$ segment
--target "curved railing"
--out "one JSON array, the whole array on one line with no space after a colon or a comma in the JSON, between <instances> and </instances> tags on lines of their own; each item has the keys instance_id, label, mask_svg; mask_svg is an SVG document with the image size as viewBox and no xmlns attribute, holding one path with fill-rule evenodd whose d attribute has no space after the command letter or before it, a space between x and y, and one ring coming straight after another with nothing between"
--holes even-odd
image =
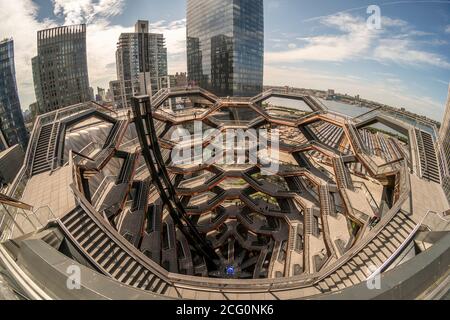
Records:
<instances>
[{"instance_id":1,"label":"curved railing","mask_svg":"<svg viewBox=\"0 0 450 320\"><path fill-rule=\"evenodd\" d=\"M395 217L410 194L409 173L405 166L401 176L401 196L394 206L382 219L379 225L375 228L367 239L364 239L354 247L335 263L327 267L318 273L313 275L303 275L290 278L276 279L252 280L227 280L192 277L172 274L163 271L162 267L151 263L148 267L158 272L160 276L166 278L168 282L179 288L184 288L207 292L224 292L222 291L241 293L264 292L273 292L283 290L298 289L311 286L330 275L343 265L350 259L357 254L377 235L381 232L387 223ZM82 198L83 206L94 219L99 220L100 218L91 205L81 194L77 196ZM105 227L110 235L115 241L126 243L125 239L120 238L116 231L109 228ZM76 171L73 171L73 177L76 190L81 190L77 184L78 179ZM128 251L135 252L137 249L124 245ZM137 257L144 259L140 253L136 253ZM73 162L68 163L74 168ZM73 160L72 153L69 158Z\"/></svg>"},{"instance_id":2,"label":"curved railing","mask_svg":"<svg viewBox=\"0 0 450 320\"><path fill-rule=\"evenodd\" d=\"M97 104L91 102L87 102L71 106L54 111L37 117L30 137L30 141L27 149L22 168L9 188L8 187L7 195L12 198L17 200L21 200L27 184L32 175L33 164L35 153L39 139L41 128L46 125L59 122L63 119L90 109L98 110L104 113L109 111L111 115L117 114L114 111ZM15 215L7 215L3 214L0 218L2 223L0 225L0 231L10 228L8 232L3 232L3 238L10 238L14 232L17 225L16 220L20 212L15 212ZM26 216L35 215L35 211ZM58 131L54 133L58 136Z\"/></svg>"},{"instance_id":3,"label":"curved railing","mask_svg":"<svg viewBox=\"0 0 450 320\"><path fill-rule=\"evenodd\" d=\"M362 191L366 197L375 215L379 216L380 212L380 209L378 204L375 200L372 194L365 183L361 181L357 181L353 183L355 187L356 188L362 190Z\"/></svg>"},{"instance_id":4,"label":"curved railing","mask_svg":"<svg viewBox=\"0 0 450 320\"><path fill-rule=\"evenodd\" d=\"M401 196L391 209L384 216L378 224L372 231L371 235L362 240L351 249L335 264L320 277L319 276L319 281L329 276L335 271L344 265L347 261L355 256L362 250L378 235L382 232L384 228L395 216L401 209L401 208L410 195L411 188L408 170L404 167L401 174Z\"/></svg>"},{"instance_id":5,"label":"curved railing","mask_svg":"<svg viewBox=\"0 0 450 320\"><path fill-rule=\"evenodd\" d=\"M402 196L394 206L385 216L376 228L372 231L371 235L351 249L336 262L314 275L305 275L294 277L287 279L253 280L240 281L236 280L227 280L227 282L213 279L199 279L195 277L178 276L173 281L177 287L208 291L221 292L225 291L230 292L242 293L249 292L272 292L293 289L299 289L311 286L330 275L346 263L350 259L355 256L369 244L377 235L381 233L385 226L389 221L393 219L409 196L410 189L409 180L409 173L405 169L403 174L408 175L402 181ZM203 288L199 287L203 284ZM253 287L253 290L248 289Z\"/></svg>"},{"instance_id":6,"label":"curved railing","mask_svg":"<svg viewBox=\"0 0 450 320\"><path fill-rule=\"evenodd\" d=\"M405 240L397 249L379 268L373 272L371 276L368 277L368 279L371 279L376 276L380 274L388 268L394 261L406 248L411 242L423 224L431 213L438 214L435 212L430 210L416 226L410 234Z\"/></svg>"},{"instance_id":7,"label":"curved railing","mask_svg":"<svg viewBox=\"0 0 450 320\"><path fill-rule=\"evenodd\" d=\"M71 106L61 109L39 116L36 120L30 137L30 141L27 150L22 168L14 181L8 190L8 195L16 199L20 199L24 190L19 189L20 186L25 186L32 173L32 168L35 152L39 138L41 128L46 125L57 122L65 118L92 108L104 110L101 106L90 103L83 103L77 105Z\"/></svg>"},{"instance_id":8,"label":"curved railing","mask_svg":"<svg viewBox=\"0 0 450 320\"><path fill-rule=\"evenodd\" d=\"M341 258L321 271L313 275L303 275L290 278L276 279L247 280L243 281L239 280L229 280L205 278L194 277L172 274L164 271L162 267L151 263L149 267L174 286L178 288L192 289L197 291L223 293L225 290L228 294L233 292L241 294L257 292L272 292L290 290L299 290L303 288L312 286L321 280L329 276L362 250L382 231L386 224L393 219L409 196L410 190L408 170L405 168L402 172L400 178L400 188L401 194L400 198L394 206L382 219L378 226L372 230L368 237L351 249ZM119 242L126 242L114 231L110 230L110 236ZM142 254L136 252L137 249L127 246L130 251L135 252L136 256L142 257ZM81 193L77 194L80 198Z\"/></svg>"},{"instance_id":9,"label":"curved railing","mask_svg":"<svg viewBox=\"0 0 450 320\"><path fill-rule=\"evenodd\" d=\"M209 100L213 102L217 101L219 98L208 91L196 86L197 87L184 87L166 88L162 89L155 94L151 98L152 105L157 108L167 99L171 96L174 95L186 93L191 95L197 93L204 95Z\"/></svg>"}]
</instances>

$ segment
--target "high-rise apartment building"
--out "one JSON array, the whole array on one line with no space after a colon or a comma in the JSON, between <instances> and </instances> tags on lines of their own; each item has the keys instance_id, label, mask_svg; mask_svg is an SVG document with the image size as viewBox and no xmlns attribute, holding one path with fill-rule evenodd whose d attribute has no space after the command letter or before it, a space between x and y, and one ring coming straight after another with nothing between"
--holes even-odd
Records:
<instances>
[{"instance_id":1,"label":"high-rise apartment building","mask_svg":"<svg viewBox=\"0 0 450 320\"><path fill-rule=\"evenodd\" d=\"M444 172L443 185L444 191L446 192L447 198L450 203L450 85L449 87L448 98L444 118L440 132L440 141L442 148L444 160L446 167L446 172Z\"/></svg>"},{"instance_id":2,"label":"high-rise apartment building","mask_svg":"<svg viewBox=\"0 0 450 320\"><path fill-rule=\"evenodd\" d=\"M29 105L29 111L30 109L32 119L36 119L37 115L38 117L39 111L38 107L37 102L35 102Z\"/></svg>"},{"instance_id":3,"label":"high-rise apartment building","mask_svg":"<svg viewBox=\"0 0 450 320\"><path fill-rule=\"evenodd\" d=\"M114 80L116 81L111 81L109 84L109 90L111 97L111 99L115 108L120 109L124 107L123 103L126 101L126 100L122 93L121 82L118 80Z\"/></svg>"},{"instance_id":4,"label":"high-rise apartment building","mask_svg":"<svg viewBox=\"0 0 450 320\"><path fill-rule=\"evenodd\" d=\"M106 101L106 90L103 88L97 87L97 91L96 100L97 102L101 102Z\"/></svg>"},{"instance_id":5,"label":"high-rise apartment building","mask_svg":"<svg viewBox=\"0 0 450 320\"><path fill-rule=\"evenodd\" d=\"M188 77L190 85L197 85L209 90L220 96L253 96L263 91L264 39L264 15L263 0L187 0L187 47Z\"/></svg>"},{"instance_id":6,"label":"high-rise apartment building","mask_svg":"<svg viewBox=\"0 0 450 320\"><path fill-rule=\"evenodd\" d=\"M87 61L86 44L86 25L76 25L55 28L39 31L37 37L38 55L32 60L33 68L33 74L36 97L40 114L59 109L64 107L91 100L89 85Z\"/></svg>"},{"instance_id":7,"label":"high-rise apartment building","mask_svg":"<svg viewBox=\"0 0 450 320\"><path fill-rule=\"evenodd\" d=\"M21 145L23 149L26 149L28 141L28 134L25 125L18 94L15 71L14 50L14 43L12 39L7 39L0 42L0 131L0 151L7 149L17 144Z\"/></svg>"},{"instance_id":8,"label":"high-rise apartment building","mask_svg":"<svg viewBox=\"0 0 450 320\"><path fill-rule=\"evenodd\" d=\"M89 87L89 100L94 101L95 99L95 94L94 89L93 87Z\"/></svg>"},{"instance_id":9,"label":"high-rise apartment building","mask_svg":"<svg viewBox=\"0 0 450 320\"><path fill-rule=\"evenodd\" d=\"M149 21L138 21L135 26L135 33L121 33L117 46L116 57L117 76L120 83L121 96L122 102L114 101L118 105L125 106L130 106L131 97L143 94L153 95L161 89L161 78L165 78L168 74L167 59L167 50L163 34L149 33Z\"/></svg>"},{"instance_id":10,"label":"high-rise apartment building","mask_svg":"<svg viewBox=\"0 0 450 320\"><path fill-rule=\"evenodd\" d=\"M177 73L179 72L175 73L177 74L170 76L174 78L174 80L175 86L180 87L186 86L188 84L187 79L187 74L188 73L184 72Z\"/></svg>"}]
</instances>

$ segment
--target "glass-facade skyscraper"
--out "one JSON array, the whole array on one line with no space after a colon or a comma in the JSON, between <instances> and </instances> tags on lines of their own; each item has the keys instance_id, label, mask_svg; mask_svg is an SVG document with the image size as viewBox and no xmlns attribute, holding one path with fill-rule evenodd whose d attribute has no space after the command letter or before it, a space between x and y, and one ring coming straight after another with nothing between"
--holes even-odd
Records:
<instances>
[{"instance_id":1,"label":"glass-facade skyscraper","mask_svg":"<svg viewBox=\"0 0 450 320\"><path fill-rule=\"evenodd\" d=\"M264 15L263 0L187 0L187 46L188 78L190 85L197 85L211 91L220 96L253 96L263 91L264 45Z\"/></svg>"},{"instance_id":2,"label":"glass-facade skyscraper","mask_svg":"<svg viewBox=\"0 0 450 320\"><path fill-rule=\"evenodd\" d=\"M7 39L0 42L0 131L0 152L19 143L25 150L28 142L28 134L25 125L18 94L15 71L14 50L14 43L12 39Z\"/></svg>"},{"instance_id":3,"label":"glass-facade skyscraper","mask_svg":"<svg viewBox=\"0 0 450 320\"><path fill-rule=\"evenodd\" d=\"M86 44L86 25L65 26L39 31L37 37L38 55L32 59L34 86L38 106L39 114L42 114L68 106L84 102L91 100L89 85Z\"/></svg>"}]
</instances>

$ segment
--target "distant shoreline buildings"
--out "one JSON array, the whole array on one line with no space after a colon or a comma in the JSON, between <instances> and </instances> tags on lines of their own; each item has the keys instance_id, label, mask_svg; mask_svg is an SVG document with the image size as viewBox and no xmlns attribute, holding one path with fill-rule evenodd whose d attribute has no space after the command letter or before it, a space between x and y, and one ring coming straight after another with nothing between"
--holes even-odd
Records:
<instances>
[{"instance_id":1,"label":"distant shoreline buildings","mask_svg":"<svg viewBox=\"0 0 450 320\"><path fill-rule=\"evenodd\" d=\"M355 96L351 96L347 94L336 93L334 89L322 90L301 88L297 88L286 86L264 85L264 90L268 90L274 88L283 90L287 90L291 92L308 95L312 95L321 98L325 100L332 100L355 106L359 106L374 109L379 108L383 108L384 110L399 114L404 116L408 118L414 119L419 122L423 122L430 125L434 125L438 130L441 126L441 122L431 119L426 116L417 114L409 111L404 108L400 107L395 107L362 98L359 95Z\"/></svg>"}]
</instances>

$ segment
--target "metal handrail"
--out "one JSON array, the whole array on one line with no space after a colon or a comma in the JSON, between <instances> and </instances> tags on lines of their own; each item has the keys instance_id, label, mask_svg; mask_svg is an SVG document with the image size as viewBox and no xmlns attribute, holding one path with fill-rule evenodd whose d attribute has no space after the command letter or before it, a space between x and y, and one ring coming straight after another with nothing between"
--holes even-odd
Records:
<instances>
[{"instance_id":1,"label":"metal handrail","mask_svg":"<svg viewBox=\"0 0 450 320\"><path fill-rule=\"evenodd\" d=\"M139 143L139 139L137 137L135 138L134 138L121 145L120 148L125 148L129 146L127 145L131 145L131 146L135 144L136 142ZM80 152L82 152L81 150Z\"/></svg>"},{"instance_id":2,"label":"metal handrail","mask_svg":"<svg viewBox=\"0 0 450 320\"><path fill-rule=\"evenodd\" d=\"M51 297L25 273L19 266L15 261L9 252L0 244L0 259L5 266L9 273L13 275L14 279L26 292L27 296L35 300L52 300L53 298Z\"/></svg>"},{"instance_id":3,"label":"metal handrail","mask_svg":"<svg viewBox=\"0 0 450 320\"><path fill-rule=\"evenodd\" d=\"M15 208L14 215L6 208L12 206L3 204L2 204L5 208L7 214L3 215L2 222L1 220L0 226L4 226L1 230L3 231L2 238L1 236L0 243L11 239L16 229L20 232L21 235L27 235L23 227L27 221L31 226L32 226L35 232L36 232L46 227L47 224L52 221L56 221L57 219L50 207L46 206L41 207L34 211L28 210L21 208ZM48 211L47 223L42 221L37 214L44 209ZM18 224L17 219L20 215L24 217L22 224ZM37 226L32 220L33 216L38 223ZM7 221L6 216L10 217L9 221ZM4 225L5 222L10 224L7 226ZM4 231L6 230L10 231L7 233Z\"/></svg>"},{"instance_id":4,"label":"metal handrail","mask_svg":"<svg viewBox=\"0 0 450 320\"><path fill-rule=\"evenodd\" d=\"M402 206L409 196L410 191L411 187L409 183L409 173L406 167L404 167L403 174L405 177L401 179L402 184L404 184L407 188L402 192L400 197L393 207L389 211L382 219L383 219L385 223L379 225L377 229L373 231L373 236L367 238L365 241L361 242L350 250L346 255L342 257L340 262L335 264L331 269L327 271L322 275L317 277L318 281L322 280L344 265L347 261L358 254L362 250L379 234L381 233L387 223L392 220L395 216L401 209Z\"/></svg>"},{"instance_id":5,"label":"metal handrail","mask_svg":"<svg viewBox=\"0 0 450 320\"><path fill-rule=\"evenodd\" d=\"M29 144L22 168L11 185L8 191L8 196L19 198L19 196L16 196L17 187L24 181L28 178L28 176L32 174L32 169L34 158L34 156L40 134L41 126L40 122L36 122L33 131L31 135L32 139Z\"/></svg>"},{"instance_id":6,"label":"metal handrail","mask_svg":"<svg viewBox=\"0 0 450 320\"><path fill-rule=\"evenodd\" d=\"M341 120L348 121L352 118L349 116L336 111L330 110L327 108L326 114L324 116L326 117L328 115L333 116L330 118L334 118L334 120Z\"/></svg>"},{"instance_id":7,"label":"metal handrail","mask_svg":"<svg viewBox=\"0 0 450 320\"><path fill-rule=\"evenodd\" d=\"M12 197L17 198L15 195L20 182L24 180L23 177L26 173L26 167L22 167L22 168L17 175L15 179L8 189L7 192L8 195Z\"/></svg>"},{"instance_id":8,"label":"metal handrail","mask_svg":"<svg viewBox=\"0 0 450 320\"><path fill-rule=\"evenodd\" d=\"M17 188L21 183L27 180L32 173L32 168L34 157L36 147L39 139L40 131L43 126L52 122L58 121L63 118L93 107L87 103L82 103L75 105L71 106L50 112L46 114L38 116L36 120L34 125L33 130L30 136L30 142L28 146L24 160L24 163L21 170L11 185L8 191L8 196L15 196ZM19 194L15 197L18 198Z\"/></svg>"},{"instance_id":9,"label":"metal handrail","mask_svg":"<svg viewBox=\"0 0 450 320\"><path fill-rule=\"evenodd\" d=\"M370 154L367 153L367 150L365 150L364 146L360 145L360 141L354 141L359 139L356 136L357 133L354 130L351 123L349 121L348 124L348 128L350 128L350 135L353 136L349 139L352 140L356 143L356 146L359 156L363 158L363 162L370 167L370 170L372 170L374 174L378 174L385 173L387 169L391 169L395 170L394 168L390 168L391 165L401 162L402 160L400 159L379 165L371 158Z\"/></svg>"},{"instance_id":10,"label":"metal handrail","mask_svg":"<svg viewBox=\"0 0 450 320\"><path fill-rule=\"evenodd\" d=\"M428 216L432 213L437 214L436 212L429 210L425 216L423 218L420 223L419 222L416 226L405 240L389 258L376 270L368 277L368 280L372 279L377 276L379 275L391 265L391 264L409 244L416 234L425 221Z\"/></svg>"},{"instance_id":11,"label":"metal handrail","mask_svg":"<svg viewBox=\"0 0 450 320\"><path fill-rule=\"evenodd\" d=\"M351 208L354 214L356 213L358 215L362 217L367 216L367 214L357 209L352 207L353 208ZM336 205L336 209L338 209L344 211L347 209L345 206L340 205ZM362 218L358 219L362 221ZM353 216L356 217L356 215Z\"/></svg>"},{"instance_id":12,"label":"metal handrail","mask_svg":"<svg viewBox=\"0 0 450 320\"><path fill-rule=\"evenodd\" d=\"M352 118L353 121L357 121L356 120L364 117L371 113L372 113L379 110L380 109L384 108L380 106L380 107L375 108L367 112Z\"/></svg>"},{"instance_id":13,"label":"metal handrail","mask_svg":"<svg viewBox=\"0 0 450 320\"><path fill-rule=\"evenodd\" d=\"M211 100L216 101L219 99L215 96L209 92L197 86L194 87L186 87L166 88L162 89L155 94L155 95L151 97L151 101L153 105L160 105L163 101L162 97L163 98L172 94L187 92L195 92L197 91L202 94L210 98Z\"/></svg>"},{"instance_id":14,"label":"metal handrail","mask_svg":"<svg viewBox=\"0 0 450 320\"><path fill-rule=\"evenodd\" d=\"M168 93L168 89L164 89L166 88L160 90L150 99L152 99L152 103L158 100L163 96L164 96Z\"/></svg>"},{"instance_id":15,"label":"metal handrail","mask_svg":"<svg viewBox=\"0 0 450 320\"><path fill-rule=\"evenodd\" d=\"M274 116L270 116L270 115L265 119L277 120L285 122L289 121L292 122L295 125L293 126L297 126L300 124L304 121L315 116L321 115L324 113L320 111L316 111L314 112L313 112L306 114L303 116L290 120L291 119L280 117Z\"/></svg>"},{"instance_id":16,"label":"metal handrail","mask_svg":"<svg viewBox=\"0 0 450 320\"><path fill-rule=\"evenodd\" d=\"M182 115L173 113L171 113L161 108L154 113L159 114L164 116L168 119L173 120L180 121L180 119L186 119L190 120L191 118L198 119L202 119L209 111L198 112L190 113L186 113L186 115Z\"/></svg>"},{"instance_id":17,"label":"metal handrail","mask_svg":"<svg viewBox=\"0 0 450 320\"><path fill-rule=\"evenodd\" d=\"M89 148L93 146L98 146L98 144L94 142L91 142L82 149L77 153L83 154L88 148ZM76 155L72 158L75 159L80 156ZM70 162L68 160L65 165L66 165ZM72 153L74 153L73 151Z\"/></svg>"},{"instance_id":18,"label":"metal handrail","mask_svg":"<svg viewBox=\"0 0 450 320\"><path fill-rule=\"evenodd\" d=\"M58 114L59 116L59 110L55 115L54 122L53 120L52 130L50 134L50 140L47 149L46 158L48 162L49 160L51 145L51 141L53 137L54 132L55 134L57 137L57 133L59 132L59 122L57 122ZM56 134L55 132L55 128L57 130ZM57 126L58 128L56 128ZM53 167L53 164L52 165Z\"/></svg>"},{"instance_id":19,"label":"metal handrail","mask_svg":"<svg viewBox=\"0 0 450 320\"><path fill-rule=\"evenodd\" d=\"M285 89L277 88L271 88L269 89L264 91L254 97L252 97L250 101L253 102L260 100L266 96L269 96L273 94L279 94L295 96L300 97L305 97L306 95L293 92L286 91Z\"/></svg>"},{"instance_id":20,"label":"metal handrail","mask_svg":"<svg viewBox=\"0 0 450 320\"><path fill-rule=\"evenodd\" d=\"M328 215L325 213L332 214L329 212L330 206L329 189L327 184L323 184L320 188L319 192L321 217L322 223L324 242L328 252L329 256L326 263L328 263L332 258L336 257L336 251L333 244L331 240L330 230L328 220ZM323 197L323 202L321 201Z\"/></svg>"},{"instance_id":21,"label":"metal handrail","mask_svg":"<svg viewBox=\"0 0 450 320\"><path fill-rule=\"evenodd\" d=\"M24 162L21 169L12 184L8 189L8 196L17 199L21 198L23 190L18 191L19 187L25 186L27 180L31 178L34 156L42 127L53 122L53 126L51 136L55 134L56 125L59 132L59 121L64 118L92 108L99 109L105 109L103 106L95 104L91 102L89 103L84 103L64 108L42 115L38 116L32 131L30 143L27 149ZM11 236L16 222L16 217L9 217L3 215L1 219L1 226L11 225L12 227L11 232L9 236ZM54 169L54 161L53 159L52 170ZM109 111L114 113L114 111L107 109ZM73 159L68 160L72 161ZM47 151L48 154L49 149ZM54 216L53 211L52 214Z\"/></svg>"},{"instance_id":22,"label":"metal handrail","mask_svg":"<svg viewBox=\"0 0 450 320\"><path fill-rule=\"evenodd\" d=\"M209 279L204 282L199 282L198 278L168 274L167 275L168 279L180 281L175 285L180 288L193 288L198 291L212 291L216 292L227 289L232 290L242 290L250 284L254 285L255 290L269 290L270 292L281 289L279 285L283 286L288 285L298 288L312 285L320 280L320 275L325 274L325 271L313 277L309 276L308 277L304 276L296 277L286 282L286 279L277 279L269 281L251 280L240 285L235 280L225 284ZM401 200L397 204L399 207L404 202ZM404 189L403 196L406 194ZM345 259L344 263L349 260ZM209 288L209 284L213 286Z\"/></svg>"},{"instance_id":23,"label":"metal handrail","mask_svg":"<svg viewBox=\"0 0 450 320\"><path fill-rule=\"evenodd\" d=\"M354 208L351 204L351 202L346 189L340 189L340 194L344 202L344 207L346 210L347 214L351 219L353 221L362 227L366 224L367 220L366 222L363 217L368 215L360 211Z\"/></svg>"},{"instance_id":24,"label":"metal handrail","mask_svg":"<svg viewBox=\"0 0 450 320\"><path fill-rule=\"evenodd\" d=\"M111 179L115 179L118 177L112 175L106 176L99 185L96 190L92 196L92 200L93 204L97 204L96 203L99 199L96 198L99 193L101 192L101 189L105 187L107 182L112 183L110 182L115 181Z\"/></svg>"},{"instance_id":25,"label":"metal handrail","mask_svg":"<svg viewBox=\"0 0 450 320\"><path fill-rule=\"evenodd\" d=\"M105 106L100 104L95 101L91 101L91 103L95 104L97 107L96 109L100 108L101 109L109 113L112 113L116 115L117 116L118 116L118 112Z\"/></svg>"},{"instance_id":26,"label":"metal handrail","mask_svg":"<svg viewBox=\"0 0 450 320\"><path fill-rule=\"evenodd\" d=\"M43 206L34 211L32 213L30 216L34 216L41 226L41 228L36 228L36 231L41 230L39 229L45 228L48 223L54 221L58 220L58 219L53 212L53 210L48 206ZM41 211L45 209L49 213L47 217L47 223L43 223L40 218L39 219L37 214L40 210Z\"/></svg>"},{"instance_id":27,"label":"metal handrail","mask_svg":"<svg viewBox=\"0 0 450 320\"><path fill-rule=\"evenodd\" d=\"M378 212L373 212L375 213L379 212L379 206L375 200L372 194L365 183L361 181L356 181L353 183L356 188L363 190L366 194L366 195L370 196L371 208Z\"/></svg>"}]
</instances>

